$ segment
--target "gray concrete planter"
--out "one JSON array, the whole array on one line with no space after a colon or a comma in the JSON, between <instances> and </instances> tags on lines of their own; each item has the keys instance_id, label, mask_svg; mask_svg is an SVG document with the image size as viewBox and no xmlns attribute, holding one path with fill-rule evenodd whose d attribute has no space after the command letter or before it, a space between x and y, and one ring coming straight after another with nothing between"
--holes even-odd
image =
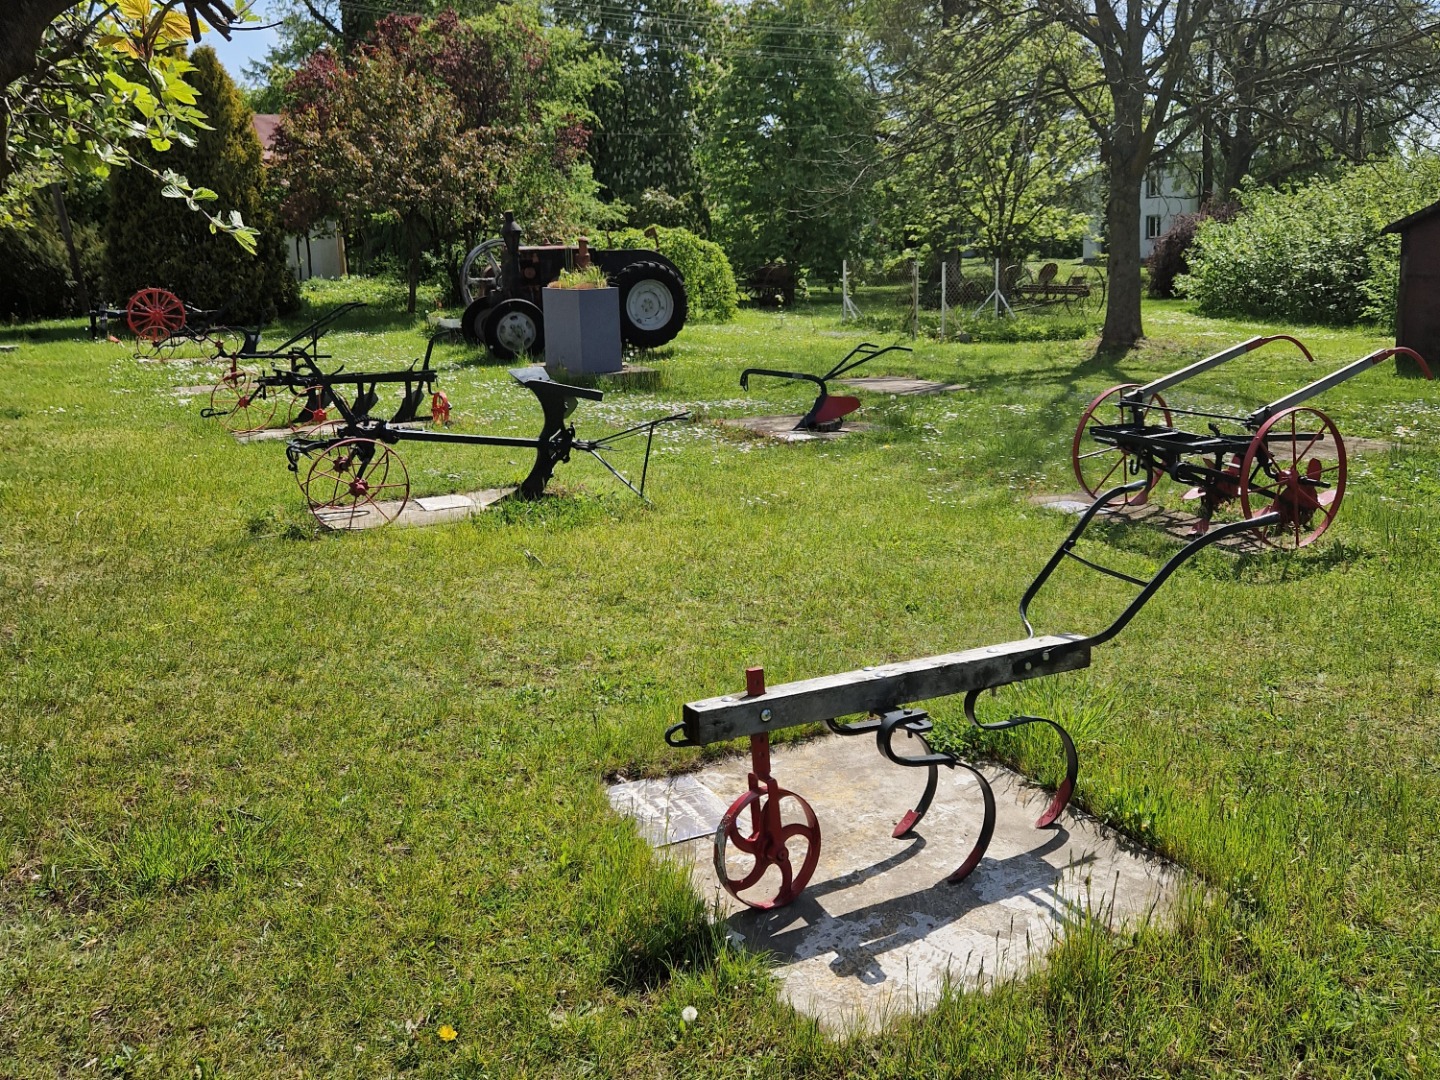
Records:
<instances>
[{"instance_id":1,"label":"gray concrete planter","mask_svg":"<svg viewBox=\"0 0 1440 1080\"><path fill-rule=\"evenodd\" d=\"M542 290L545 331L546 366L553 372L561 369L573 373L598 374L617 372L623 369L619 301L619 289L613 287L598 289L563 289L547 287Z\"/></svg>"}]
</instances>

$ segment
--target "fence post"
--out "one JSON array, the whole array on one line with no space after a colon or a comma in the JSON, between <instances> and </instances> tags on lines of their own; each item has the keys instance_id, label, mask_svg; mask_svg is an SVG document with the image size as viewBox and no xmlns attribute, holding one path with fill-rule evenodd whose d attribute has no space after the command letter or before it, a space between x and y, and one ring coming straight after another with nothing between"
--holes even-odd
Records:
<instances>
[{"instance_id":1,"label":"fence post","mask_svg":"<svg viewBox=\"0 0 1440 1080\"><path fill-rule=\"evenodd\" d=\"M940 269L940 339L943 343L946 338L946 320L948 296L947 291L947 260L942 258Z\"/></svg>"},{"instance_id":2,"label":"fence post","mask_svg":"<svg viewBox=\"0 0 1440 1080\"><path fill-rule=\"evenodd\" d=\"M842 308L841 321L845 322L849 319L857 319L861 317L861 312L851 298L849 289L848 260L842 260Z\"/></svg>"},{"instance_id":3,"label":"fence post","mask_svg":"<svg viewBox=\"0 0 1440 1080\"><path fill-rule=\"evenodd\" d=\"M918 258L912 258L912 340L918 337L919 305L919 263Z\"/></svg>"}]
</instances>

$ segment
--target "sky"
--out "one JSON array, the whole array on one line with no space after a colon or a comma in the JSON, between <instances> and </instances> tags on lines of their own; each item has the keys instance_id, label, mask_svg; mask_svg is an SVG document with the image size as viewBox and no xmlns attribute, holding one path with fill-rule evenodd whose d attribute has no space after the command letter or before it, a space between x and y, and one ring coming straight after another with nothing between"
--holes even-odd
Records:
<instances>
[{"instance_id":1,"label":"sky","mask_svg":"<svg viewBox=\"0 0 1440 1080\"><path fill-rule=\"evenodd\" d=\"M233 32L231 41L227 42L221 35L212 31L205 34L201 42L214 48L222 64L236 83L248 85L243 73L245 67L253 61L259 61L276 42L276 35L273 29L260 30L243 28L250 26L264 26L273 18L268 0L254 0L253 9L262 21L258 24L244 24Z\"/></svg>"}]
</instances>

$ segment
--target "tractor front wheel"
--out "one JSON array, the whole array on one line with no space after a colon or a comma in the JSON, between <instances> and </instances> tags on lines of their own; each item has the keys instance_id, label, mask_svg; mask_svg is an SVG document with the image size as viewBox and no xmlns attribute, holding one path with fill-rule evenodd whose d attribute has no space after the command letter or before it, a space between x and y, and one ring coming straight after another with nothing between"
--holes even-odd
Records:
<instances>
[{"instance_id":1,"label":"tractor front wheel","mask_svg":"<svg viewBox=\"0 0 1440 1080\"><path fill-rule=\"evenodd\" d=\"M483 321L482 329L485 343L493 354L503 360L510 360L522 355L542 352L544 347L543 316L539 307L526 300L511 298L497 302Z\"/></svg>"}]
</instances>

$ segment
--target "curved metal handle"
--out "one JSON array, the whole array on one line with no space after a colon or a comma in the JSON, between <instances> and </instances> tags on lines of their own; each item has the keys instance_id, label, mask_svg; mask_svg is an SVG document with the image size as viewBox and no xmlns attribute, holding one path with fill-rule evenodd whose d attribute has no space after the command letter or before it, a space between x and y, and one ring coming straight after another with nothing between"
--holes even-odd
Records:
<instances>
[{"instance_id":1,"label":"curved metal handle","mask_svg":"<svg viewBox=\"0 0 1440 1080\"><path fill-rule=\"evenodd\" d=\"M691 741L683 735L685 724L681 722L670 727L665 731L664 740L670 747L681 748L693 747L699 745Z\"/></svg>"},{"instance_id":2,"label":"curved metal handle","mask_svg":"<svg viewBox=\"0 0 1440 1080\"><path fill-rule=\"evenodd\" d=\"M807 373L782 371L774 369L756 368L746 368L740 376L740 387L748 391L749 379L752 374L793 380L810 381L824 389L824 383L821 377Z\"/></svg>"}]
</instances>

